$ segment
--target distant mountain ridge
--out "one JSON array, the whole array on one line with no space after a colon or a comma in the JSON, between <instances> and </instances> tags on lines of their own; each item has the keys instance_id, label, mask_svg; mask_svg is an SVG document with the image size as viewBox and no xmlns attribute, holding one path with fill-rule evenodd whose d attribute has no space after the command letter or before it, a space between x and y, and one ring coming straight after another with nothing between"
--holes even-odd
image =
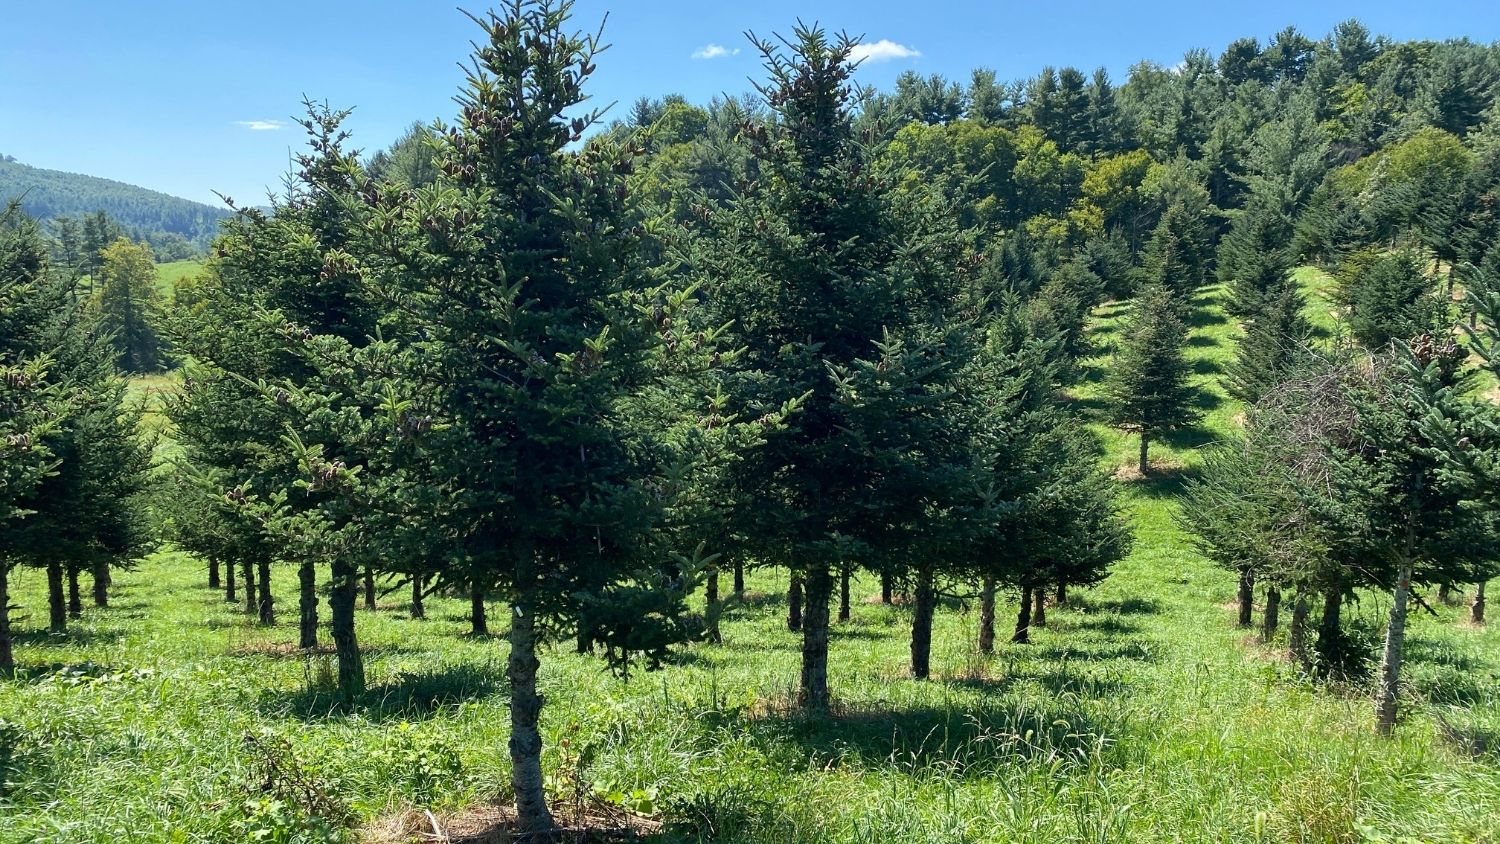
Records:
<instances>
[{"instance_id":1,"label":"distant mountain ridge","mask_svg":"<svg viewBox=\"0 0 1500 844\"><path fill-rule=\"evenodd\" d=\"M200 248L205 247L217 232L219 222L231 215L230 211L111 179L34 167L18 162L12 157L0 155L0 204L19 197L23 211L43 222L61 216L77 216L101 210L125 229L143 239L154 241L165 235L176 235Z\"/></svg>"}]
</instances>

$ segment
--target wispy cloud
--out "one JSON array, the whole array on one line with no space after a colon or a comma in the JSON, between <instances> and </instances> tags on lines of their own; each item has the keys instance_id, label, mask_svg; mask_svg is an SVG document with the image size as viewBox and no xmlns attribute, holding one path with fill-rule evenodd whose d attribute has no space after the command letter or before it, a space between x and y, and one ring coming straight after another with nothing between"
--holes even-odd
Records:
<instances>
[{"instance_id":1,"label":"wispy cloud","mask_svg":"<svg viewBox=\"0 0 1500 844\"><path fill-rule=\"evenodd\" d=\"M287 124L283 121L279 120L244 120L242 121L236 121L234 124L253 131L275 131L285 128Z\"/></svg>"},{"instance_id":2,"label":"wispy cloud","mask_svg":"<svg viewBox=\"0 0 1500 844\"><path fill-rule=\"evenodd\" d=\"M901 59L915 58L921 56L921 52L905 45L886 39L881 39L871 43L862 43L855 46L850 53L851 61L864 61L872 63Z\"/></svg>"},{"instance_id":3,"label":"wispy cloud","mask_svg":"<svg viewBox=\"0 0 1500 844\"><path fill-rule=\"evenodd\" d=\"M731 49L719 44L711 43L694 51L690 56L695 59L712 59L736 55L740 53L740 48L735 48Z\"/></svg>"}]
</instances>

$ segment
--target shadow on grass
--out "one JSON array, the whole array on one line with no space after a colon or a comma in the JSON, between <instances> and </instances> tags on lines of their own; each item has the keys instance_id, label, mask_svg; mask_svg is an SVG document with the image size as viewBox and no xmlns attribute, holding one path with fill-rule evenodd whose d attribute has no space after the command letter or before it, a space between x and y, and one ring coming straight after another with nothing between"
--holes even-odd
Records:
<instances>
[{"instance_id":1,"label":"shadow on grass","mask_svg":"<svg viewBox=\"0 0 1500 844\"><path fill-rule=\"evenodd\" d=\"M1206 358L1199 358L1191 362L1191 368L1193 372L1199 375L1215 375L1224 373L1224 367L1218 362L1214 360Z\"/></svg>"},{"instance_id":2,"label":"shadow on grass","mask_svg":"<svg viewBox=\"0 0 1500 844\"><path fill-rule=\"evenodd\" d=\"M1223 342L1218 338L1202 334L1194 335L1188 338L1185 345L1189 347L1202 348L1212 348L1220 346Z\"/></svg>"},{"instance_id":3,"label":"shadow on grass","mask_svg":"<svg viewBox=\"0 0 1500 844\"><path fill-rule=\"evenodd\" d=\"M1149 615L1160 614L1163 608L1160 602L1153 598L1134 597L1123 599L1096 599L1085 595L1070 597L1065 608L1085 612L1115 613L1121 615Z\"/></svg>"},{"instance_id":4,"label":"shadow on grass","mask_svg":"<svg viewBox=\"0 0 1500 844\"><path fill-rule=\"evenodd\" d=\"M356 716L374 722L423 719L452 706L497 694L505 689L503 672L498 665L479 666L456 664L416 673L399 675L394 681L370 687L363 696L351 704L344 701L325 677L315 678L315 684L295 691L269 691L262 695L257 708L264 714L279 717L290 717L309 722Z\"/></svg>"},{"instance_id":5,"label":"shadow on grass","mask_svg":"<svg viewBox=\"0 0 1500 844\"><path fill-rule=\"evenodd\" d=\"M1228 318L1221 314L1207 310L1205 305L1200 305L1184 320L1187 325L1194 328L1203 328L1211 326L1222 325L1228 323Z\"/></svg>"},{"instance_id":6,"label":"shadow on grass","mask_svg":"<svg viewBox=\"0 0 1500 844\"><path fill-rule=\"evenodd\" d=\"M926 706L899 709L836 707L834 713L820 717L791 712L769 714L750 720L747 727L765 741L794 743L802 747L818 767L847 767L866 770L890 768L912 773L937 769L948 775L979 778L991 776L1016 760L1067 756L1075 758L1101 752L1108 755L1124 726L1101 722L1081 707L1077 695L1065 695L1044 705Z\"/></svg>"},{"instance_id":7,"label":"shadow on grass","mask_svg":"<svg viewBox=\"0 0 1500 844\"><path fill-rule=\"evenodd\" d=\"M1148 498L1157 499L1167 499L1179 497L1183 494L1186 482L1200 476L1199 467L1176 467L1168 469L1154 468L1150 474L1143 478L1136 478L1130 482L1130 488L1137 493Z\"/></svg>"},{"instance_id":8,"label":"shadow on grass","mask_svg":"<svg viewBox=\"0 0 1500 844\"><path fill-rule=\"evenodd\" d=\"M12 642L14 646L41 649L59 649L114 644L123 639L123 632L114 629L102 630L71 626L66 633L54 634L45 629L30 629L12 632Z\"/></svg>"}]
</instances>

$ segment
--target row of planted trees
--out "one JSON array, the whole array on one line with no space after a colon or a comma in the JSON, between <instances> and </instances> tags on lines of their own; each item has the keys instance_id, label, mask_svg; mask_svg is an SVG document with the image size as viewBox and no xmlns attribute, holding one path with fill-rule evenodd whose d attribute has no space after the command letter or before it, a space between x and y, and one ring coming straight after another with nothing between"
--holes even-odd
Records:
<instances>
[{"instance_id":1,"label":"row of planted trees","mask_svg":"<svg viewBox=\"0 0 1500 844\"><path fill-rule=\"evenodd\" d=\"M477 627L487 593L505 599L513 783L522 829L552 827L542 788L537 671L544 642L567 636L622 669L715 626L687 610L687 596L730 564L786 567L804 591L800 704L815 712L830 707L829 612L839 575L857 567L903 581L913 597L912 674L926 678L936 598L955 584L978 589L988 607L982 641L991 643L994 595L1001 584L1037 594L1099 580L1129 544L1110 483L1096 467L1097 447L1056 397L1069 350L951 214L939 185L913 191L904 171L881 163L853 125L848 40L804 29L784 48L758 41L769 76L761 91L774 119L743 128L749 165L726 196L698 198L685 224L665 226L639 208L627 187L638 149L610 138L583 139L595 120L582 89L600 45L567 29L566 6L521 2L479 20L484 30L455 123L427 136L438 175L425 186L373 177L345 145L340 113L313 107L305 124L312 142L290 191L270 214L244 210L219 239L211 273L181 296L167 333L192 361L168 410L182 454L170 528L178 544L257 581L256 606L269 613L268 573L273 562L298 566L303 646L318 641L318 580L330 581L329 610L342 694L353 699L364 689L354 609L376 573L410 585L415 602L435 588L474 595ZM1048 317L1082 323L1095 298Z\"/></svg>"}]
</instances>

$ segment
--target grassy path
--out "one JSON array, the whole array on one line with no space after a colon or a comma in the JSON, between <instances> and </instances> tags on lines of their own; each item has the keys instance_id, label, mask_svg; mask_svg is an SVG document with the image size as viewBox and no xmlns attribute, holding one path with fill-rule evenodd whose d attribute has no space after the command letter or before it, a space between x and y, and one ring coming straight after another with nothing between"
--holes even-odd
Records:
<instances>
[{"instance_id":1,"label":"grassy path","mask_svg":"<svg viewBox=\"0 0 1500 844\"><path fill-rule=\"evenodd\" d=\"M1500 842L1500 753L1472 758L1441 740L1436 713L1462 728L1500 733L1500 629L1463 629L1452 610L1414 621L1411 677L1414 712L1393 741L1376 740L1364 694L1309 683L1231 624L1232 578L1195 555L1176 521L1176 490L1200 446L1230 425L1235 411L1214 380L1231 350L1231 328L1206 290L1190 350L1201 382L1206 426L1152 450L1165 472L1147 481L1125 480L1137 534L1136 550L1104 583L1055 611L1030 646L1003 645L990 661L973 654L974 607L950 599L937 619L931 683L905 679L908 613L873 602L877 584L858 582L854 619L835 628L830 665L841 713L831 721L802 721L784 706L796 677L800 644L783 624L785 575L756 573L746 603L726 625L724 647L694 646L670 667L620 683L564 645L544 657L546 762L562 795L584 782L592 795L660 815L670 823L664 840L902 842L1329 841ZM507 777L502 641L466 638L465 600L435 599L426 622L408 621L399 594L359 618L373 690L365 706L352 714L329 713L328 658L295 652L293 572L276 573L282 626L261 629L205 587L199 563L164 553L123 575L115 608L87 612L66 640L34 633L46 596L39 571L20 574L18 600L27 615L19 654L32 679L0 688L0 717L19 738L0 811L0 842L242 841L252 832L246 787L253 759L243 734L268 731L289 741L294 759L367 819L389 817L417 804L443 814L494 798ZM1385 605L1372 595L1349 612L1357 629L1377 629ZM1111 465L1131 464L1135 441L1103 431ZM1090 361L1078 402L1091 408L1105 360ZM1098 337L1107 345L1120 306L1103 308Z\"/></svg>"}]
</instances>

